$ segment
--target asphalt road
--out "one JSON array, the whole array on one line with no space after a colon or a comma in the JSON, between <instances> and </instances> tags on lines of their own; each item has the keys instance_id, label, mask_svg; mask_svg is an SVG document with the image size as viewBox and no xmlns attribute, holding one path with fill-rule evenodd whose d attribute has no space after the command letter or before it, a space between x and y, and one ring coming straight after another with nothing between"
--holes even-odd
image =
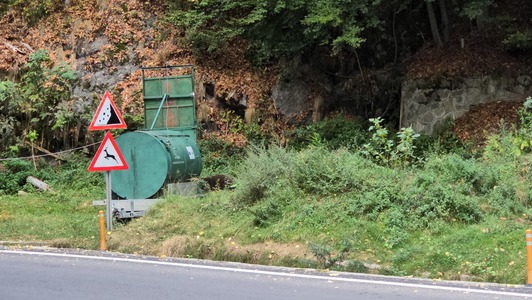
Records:
<instances>
[{"instance_id":1,"label":"asphalt road","mask_svg":"<svg viewBox=\"0 0 532 300\"><path fill-rule=\"evenodd\" d=\"M295 300L324 299L432 299L532 299L532 287L424 280L396 277L374 276L362 274L331 272L319 272L312 270L270 267L243 264L179 259L163 259L94 251L44 249L14 249L0 246L0 300L33 299L74 299L78 300L91 299L201 299L291 299Z\"/></svg>"}]
</instances>

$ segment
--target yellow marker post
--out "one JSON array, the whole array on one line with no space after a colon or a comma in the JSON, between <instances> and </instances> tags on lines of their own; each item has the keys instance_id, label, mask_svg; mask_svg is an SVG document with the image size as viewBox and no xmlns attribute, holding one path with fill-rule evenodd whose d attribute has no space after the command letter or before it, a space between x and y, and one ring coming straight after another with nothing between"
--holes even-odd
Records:
<instances>
[{"instance_id":1,"label":"yellow marker post","mask_svg":"<svg viewBox=\"0 0 532 300\"><path fill-rule=\"evenodd\" d=\"M532 286L532 230L528 229L527 231L526 229L526 238L527 256L528 276L527 284Z\"/></svg>"},{"instance_id":2,"label":"yellow marker post","mask_svg":"<svg viewBox=\"0 0 532 300\"><path fill-rule=\"evenodd\" d=\"M100 240L101 244L100 246L100 250L107 250L106 247L106 232L105 227L104 214L103 210L100 210L99 213L100 231Z\"/></svg>"}]
</instances>

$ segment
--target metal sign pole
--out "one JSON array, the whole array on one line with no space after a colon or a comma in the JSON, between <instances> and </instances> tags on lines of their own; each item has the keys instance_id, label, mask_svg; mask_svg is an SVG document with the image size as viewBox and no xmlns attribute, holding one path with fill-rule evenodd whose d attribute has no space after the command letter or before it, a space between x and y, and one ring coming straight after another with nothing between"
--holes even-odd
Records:
<instances>
[{"instance_id":1,"label":"metal sign pole","mask_svg":"<svg viewBox=\"0 0 532 300\"><path fill-rule=\"evenodd\" d=\"M106 204L106 215L107 231L110 232L112 231L112 218L111 197L111 180L110 171L106 171L105 173L106 187L106 193L107 197Z\"/></svg>"}]
</instances>

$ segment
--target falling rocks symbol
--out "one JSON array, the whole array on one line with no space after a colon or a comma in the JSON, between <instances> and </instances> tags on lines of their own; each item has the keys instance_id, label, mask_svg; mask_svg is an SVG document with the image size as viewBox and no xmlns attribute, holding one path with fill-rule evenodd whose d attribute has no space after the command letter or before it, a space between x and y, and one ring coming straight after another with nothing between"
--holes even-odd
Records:
<instances>
[{"instance_id":1,"label":"falling rocks symbol","mask_svg":"<svg viewBox=\"0 0 532 300\"><path fill-rule=\"evenodd\" d=\"M98 122L100 124L105 124L110 125L115 124L119 124L121 123L116 113L111 107L109 104L105 109L107 111L105 111L100 115L104 118L103 119L99 119ZM107 122L105 122L105 119L107 119Z\"/></svg>"}]
</instances>

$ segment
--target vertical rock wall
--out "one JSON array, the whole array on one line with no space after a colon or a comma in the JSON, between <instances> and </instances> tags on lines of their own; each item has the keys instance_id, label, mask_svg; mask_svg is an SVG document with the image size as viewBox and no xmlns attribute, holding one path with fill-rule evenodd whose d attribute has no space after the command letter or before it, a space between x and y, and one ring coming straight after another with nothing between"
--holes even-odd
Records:
<instances>
[{"instance_id":1,"label":"vertical rock wall","mask_svg":"<svg viewBox=\"0 0 532 300\"><path fill-rule=\"evenodd\" d=\"M411 126L415 131L430 134L447 119L456 119L468 111L474 105L496 101L516 101L523 102L528 96L532 96L532 74L522 74L518 76L499 76L493 75L470 78L441 78L409 80L402 83L401 102L401 114L400 127L407 127Z\"/></svg>"}]
</instances>

